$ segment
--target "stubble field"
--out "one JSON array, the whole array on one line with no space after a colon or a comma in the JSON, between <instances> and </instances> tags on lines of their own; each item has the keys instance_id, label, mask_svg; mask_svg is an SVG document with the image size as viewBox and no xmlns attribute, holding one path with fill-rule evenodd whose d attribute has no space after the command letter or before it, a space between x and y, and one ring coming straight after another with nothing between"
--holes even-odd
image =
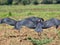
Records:
<instances>
[{"instance_id":1,"label":"stubble field","mask_svg":"<svg viewBox=\"0 0 60 45\"><path fill-rule=\"evenodd\" d=\"M31 28L24 27L20 30L18 30L14 29L14 27L7 24L0 24L0 45L60 45L60 26L57 30L54 25L53 27L47 29L43 29L43 32L41 32L41 35L37 35L39 34L33 30L35 29L29 29ZM59 4L54 4L56 5L52 4L54 5L46 5L42 4L44 5L27 5L25 6L19 5L5 6L7 5L1 6L0 7L0 19L3 18L9 17L16 20L21 20L26 18L29 17L33 16L38 17L44 18L44 20L47 20L51 18L55 18L60 19L60 8ZM30 40L30 38L31 38L31 39Z\"/></svg>"}]
</instances>

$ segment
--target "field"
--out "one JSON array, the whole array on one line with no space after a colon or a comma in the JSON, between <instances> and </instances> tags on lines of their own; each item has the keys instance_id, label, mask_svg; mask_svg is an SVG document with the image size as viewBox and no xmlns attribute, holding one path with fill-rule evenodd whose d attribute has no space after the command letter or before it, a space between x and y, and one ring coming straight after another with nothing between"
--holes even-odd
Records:
<instances>
[{"instance_id":1,"label":"field","mask_svg":"<svg viewBox=\"0 0 60 45\"><path fill-rule=\"evenodd\" d=\"M0 45L60 45L60 26L57 30L54 25L53 27L47 29L43 29L43 32L41 32L41 35L37 35L39 34L33 30L35 29L30 29L26 27L23 27L20 31L15 29L13 28L15 27L5 24L0 24ZM41 4L43 5L25 5L27 6L19 5L14 5L10 6L4 5L5 6L0 6L0 19L3 18L9 17L16 20L20 20L25 18L33 16L38 17L45 18L43 19L47 20L51 18L55 18L60 19L60 5L58 4L47 5ZM31 38L33 39L30 39Z\"/></svg>"}]
</instances>

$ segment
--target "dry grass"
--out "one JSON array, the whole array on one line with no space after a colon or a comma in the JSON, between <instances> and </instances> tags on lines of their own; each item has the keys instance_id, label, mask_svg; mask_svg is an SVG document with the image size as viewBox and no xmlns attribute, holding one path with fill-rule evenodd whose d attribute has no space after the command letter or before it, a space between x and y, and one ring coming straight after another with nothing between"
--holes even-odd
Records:
<instances>
[{"instance_id":1,"label":"dry grass","mask_svg":"<svg viewBox=\"0 0 60 45\"><path fill-rule=\"evenodd\" d=\"M44 29L40 36L39 36L37 32L34 31L34 29L30 29L26 27L23 27L20 31L18 30L12 29L14 28L10 26L5 24L2 24L0 27L0 45L33 45L31 41L27 40L28 37L31 37L32 38L41 40L46 38L53 39L53 41L47 44L43 44L46 45L59 45L60 43L60 37L58 32L60 31L58 29L60 29L60 28L57 29L55 29L55 27L47 28L49 29ZM8 27L8 28L7 29L7 27Z\"/></svg>"}]
</instances>

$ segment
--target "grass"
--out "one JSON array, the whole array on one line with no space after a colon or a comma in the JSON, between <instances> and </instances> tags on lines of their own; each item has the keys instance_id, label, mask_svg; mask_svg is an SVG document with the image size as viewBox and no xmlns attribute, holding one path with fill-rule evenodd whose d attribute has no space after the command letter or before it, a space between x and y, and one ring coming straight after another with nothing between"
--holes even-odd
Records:
<instances>
[{"instance_id":1,"label":"grass","mask_svg":"<svg viewBox=\"0 0 60 45\"><path fill-rule=\"evenodd\" d=\"M31 38L27 38L35 45L41 45L46 44L52 42L52 39L48 39L48 38L41 40Z\"/></svg>"},{"instance_id":2,"label":"grass","mask_svg":"<svg viewBox=\"0 0 60 45\"><path fill-rule=\"evenodd\" d=\"M54 4L50 5L25 5L27 6L18 5L6 6L8 5L2 6L0 6L0 18L9 17L11 17L15 19L19 19L20 18L21 19L32 16L41 17L45 19L47 19L55 17L58 18L60 15L60 8L59 4ZM9 16L9 12L13 13L11 14L13 15ZM47 17L48 17L49 18L47 18Z\"/></svg>"}]
</instances>

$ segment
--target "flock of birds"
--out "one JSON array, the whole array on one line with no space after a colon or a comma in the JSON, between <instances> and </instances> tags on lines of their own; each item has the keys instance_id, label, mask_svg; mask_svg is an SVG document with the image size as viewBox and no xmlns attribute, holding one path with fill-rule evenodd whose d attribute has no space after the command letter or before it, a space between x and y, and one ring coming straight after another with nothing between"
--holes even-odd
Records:
<instances>
[{"instance_id":1,"label":"flock of birds","mask_svg":"<svg viewBox=\"0 0 60 45\"><path fill-rule=\"evenodd\" d=\"M24 26L25 26L31 29L35 29L36 32L42 32L43 30L44 29L51 28L49 27L56 26L57 29L60 24L60 20L56 19L57 18L52 18L48 20L45 21L43 18L35 17L29 17L27 18L26 18L22 20L17 21L10 18L6 18L0 19L0 24L1 24L5 23L11 25L12 27L13 25L15 29L19 30Z\"/></svg>"}]
</instances>

